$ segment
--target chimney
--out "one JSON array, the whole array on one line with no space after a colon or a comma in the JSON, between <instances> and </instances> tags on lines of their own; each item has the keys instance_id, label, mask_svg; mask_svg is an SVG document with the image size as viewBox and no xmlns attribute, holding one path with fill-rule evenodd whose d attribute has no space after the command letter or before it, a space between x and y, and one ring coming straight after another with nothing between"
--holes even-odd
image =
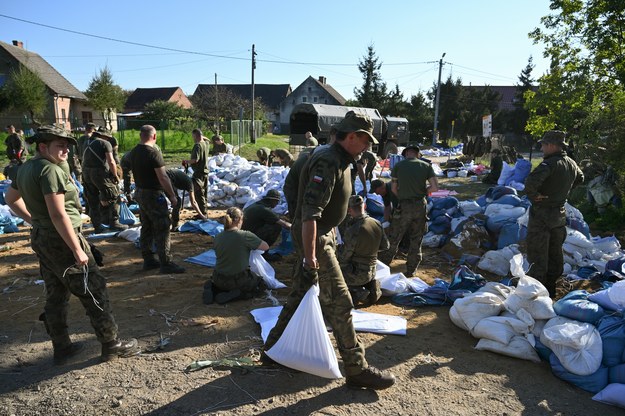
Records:
<instances>
[{"instance_id":1,"label":"chimney","mask_svg":"<svg viewBox=\"0 0 625 416\"><path fill-rule=\"evenodd\" d=\"M14 40L13 39L12 44L15 46L23 49L23 43L22 41Z\"/></svg>"},{"instance_id":2,"label":"chimney","mask_svg":"<svg viewBox=\"0 0 625 416\"><path fill-rule=\"evenodd\" d=\"M325 85L326 83L326 77L324 76L319 76L318 80L321 84Z\"/></svg>"}]
</instances>

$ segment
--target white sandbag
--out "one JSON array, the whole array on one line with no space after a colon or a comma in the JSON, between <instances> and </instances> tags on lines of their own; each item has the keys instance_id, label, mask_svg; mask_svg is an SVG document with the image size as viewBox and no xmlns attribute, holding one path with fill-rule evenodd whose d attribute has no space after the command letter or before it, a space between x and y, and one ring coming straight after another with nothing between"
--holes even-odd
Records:
<instances>
[{"instance_id":1,"label":"white sandbag","mask_svg":"<svg viewBox=\"0 0 625 416\"><path fill-rule=\"evenodd\" d=\"M456 300L453 305L457 313L464 325L457 325L470 331L483 319L488 317L497 316L503 309L503 302L498 296L491 293L484 293L476 292Z\"/></svg>"},{"instance_id":2,"label":"white sandbag","mask_svg":"<svg viewBox=\"0 0 625 416\"><path fill-rule=\"evenodd\" d=\"M493 294L497 296L503 301L509 297L513 292L515 288L496 282L487 282L486 284L477 290L477 292L485 293L489 293Z\"/></svg>"},{"instance_id":3,"label":"white sandbag","mask_svg":"<svg viewBox=\"0 0 625 416\"><path fill-rule=\"evenodd\" d=\"M224 185L222 189L223 189L226 195L231 196L235 194L237 187L238 186L234 183L229 183L231 184Z\"/></svg>"},{"instance_id":4,"label":"white sandbag","mask_svg":"<svg viewBox=\"0 0 625 416\"><path fill-rule=\"evenodd\" d=\"M485 318L479 321L471 331L472 335L477 338L483 338L499 342L503 344L509 344L513 337L530 333L530 327L533 326L534 320L526 312L523 316L529 321L525 322L516 317L494 316Z\"/></svg>"},{"instance_id":5,"label":"white sandbag","mask_svg":"<svg viewBox=\"0 0 625 416\"><path fill-rule=\"evenodd\" d=\"M338 362L325 325L318 297L319 293L319 285L314 285L308 291L290 320L280 338L266 353L273 360L288 367L326 378L342 378L338 366Z\"/></svg>"},{"instance_id":6,"label":"white sandbag","mask_svg":"<svg viewBox=\"0 0 625 416\"><path fill-rule=\"evenodd\" d=\"M390 296L401 293L414 292L416 293L421 291L430 286L420 278L416 277L408 279L403 273L396 273L379 279L381 289L384 296Z\"/></svg>"},{"instance_id":7,"label":"white sandbag","mask_svg":"<svg viewBox=\"0 0 625 416\"><path fill-rule=\"evenodd\" d=\"M470 200L468 201L460 201L459 203L459 207L461 211L464 215L468 217L472 215L478 214L482 212L482 208L476 201Z\"/></svg>"},{"instance_id":8,"label":"white sandbag","mask_svg":"<svg viewBox=\"0 0 625 416\"><path fill-rule=\"evenodd\" d=\"M593 243L588 239L580 232L571 228L566 227L567 235L565 241L566 242L582 248L590 249L594 248Z\"/></svg>"},{"instance_id":9,"label":"white sandbag","mask_svg":"<svg viewBox=\"0 0 625 416\"><path fill-rule=\"evenodd\" d=\"M464 321L455 307L452 305L449 312L449 316L452 322L453 323L460 328L466 330L466 331L470 331L468 327L466 325Z\"/></svg>"},{"instance_id":10,"label":"white sandbag","mask_svg":"<svg viewBox=\"0 0 625 416\"><path fill-rule=\"evenodd\" d=\"M548 321L547 319L538 319L540 320L536 320L532 329L532 334L536 337L540 339L540 337L544 328L544 327Z\"/></svg>"},{"instance_id":11,"label":"white sandbag","mask_svg":"<svg viewBox=\"0 0 625 416\"><path fill-rule=\"evenodd\" d=\"M515 207L511 205L506 204L490 203L486 208L484 214L490 217L495 216L508 217L506 218L516 219L525 214L526 209L521 206Z\"/></svg>"},{"instance_id":12,"label":"white sandbag","mask_svg":"<svg viewBox=\"0 0 625 416\"><path fill-rule=\"evenodd\" d=\"M140 237L141 227L136 227L132 228L129 228L118 233L117 236L131 242L134 242Z\"/></svg>"},{"instance_id":13,"label":"white sandbag","mask_svg":"<svg viewBox=\"0 0 625 416\"><path fill-rule=\"evenodd\" d=\"M550 299L548 291L541 282L525 274L522 254L516 254L510 261L510 269L513 276L520 279L513 293L504 301L504 305L507 310L516 314L519 310L523 309L530 313L534 320L545 319L549 319L555 317L556 315L553 309L553 301Z\"/></svg>"},{"instance_id":14,"label":"white sandbag","mask_svg":"<svg viewBox=\"0 0 625 416\"><path fill-rule=\"evenodd\" d=\"M379 280L383 278L388 277L391 275L390 268L389 266L379 260L376 260L376 273L375 278Z\"/></svg>"},{"instance_id":15,"label":"white sandbag","mask_svg":"<svg viewBox=\"0 0 625 416\"><path fill-rule=\"evenodd\" d=\"M526 227L528 226L529 218L529 209L527 209L523 215L517 218L517 223L522 226Z\"/></svg>"},{"instance_id":16,"label":"white sandbag","mask_svg":"<svg viewBox=\"0 0 625 416\"><path fill-rule=\"evenodd\" d=\"M422 245L426 247L435 248L441 247L440 246L440 244L442 240L447 236L444 235L436 234L432 232L428 232L423 236Z\"/></svg>"},{"instance_id":17,"label":"white sandbag","mask_svg":"<svg viewBox=\"0 0 625 416\"><path fill-rule=\"evenodd\" d=\"M514 175L515 164L511 164L511 165L504 161L503 163L502 170L498 179L497 185L501 186L505 186L510 178Z\"/></svg>"},{"instance_id":18,"label":"white sandbag","mask_svg":"<svg viewBox=\"0 0 625 416\"><path fill-rule=\"evenodd\" d=\"M516 358L527 360L538 363L540 359L536 351L525 337L521 336L514 336L508 344L499 343L499 342L487 339L481 339L475 347L476 350L489 351Z\"/></svg>"},{"instance_id":19,"label":"white sandbag","mask_svg":"<svg viewBox=\"0 0 625 416\"><path fill-rule=\"evenodd\" d=\"M520 253L517 245L513 244L502 249L487 251L482 257L478 263L478 267L496 274L499 276L506 276L510 268L510 261L513 257L515 255Z\"/></svg>"},{"instance_id":20,"label":"white sandbag","mask_svg":"<svg viewBox=\"0 0 625 416\"><path fill-rule=\"evenodd\" d=\"M452 218L451 223L451 233L454 233L459 225L468 219L468 217L466 216L462 216L457 218ZM425 235L424 238L425 240Z\"/></svg>"},{"instance_id":21,"label":"white sandbag","mask_svg":"<svg viewBox=\"0 0 625 416\"><path fill-rule=\"evenodd\" d=\"M603 350L602 341L599 333L595 326L591 324L577 321L563 317L559 316L549 320L543 329L540 339L542 343L554 352L565 369L574 374L585 376L592 374L599 369L602 360Z\"/></svg>"},{"instance_id":22,"label":"white sandbag","mask_svg":"<svg viewBox=\"0 0 625 416\"><path fill-rule=\"evenodd\" d=\"M461 169L457 172L457 176L460 177L467 177L468 175L468 171L465 169Z\"/></svg>"},{"instance_id":23,"label":"white sandbag","mask_svg":"<svg viewBox=\"0 0 625 416\"><path fill-rule=\"evenodd\" d=\"M575 207L571 205L567 202L565 202L565 205L564 205L567 219L568 218L575 219L579 220L584 221L583 214Z\"/></svg>"},{"instance_id":24,"label":"white sandbag","mask_svg":"<svg viewBox=\"0 0 625 416\"><path fill-rule=\"evenodd\" d=\"M599 237L595 237L591 238L594 248L608 254L618 251L621 247L619 240L613 235L613 236L601 238Z\"/></svg>"},{"instance_id":25,"label":"white sandbag","mask_svg":"<svg viewBox=\"0 0 625 416\"><path fill-rule=\"evenodd\" d=\"M276 279L275 275L275 271L273 267L262 257L263 251L261 250L251 250L249 258L250 270L257 275L261 277L269 289L278 289L287 287L285 284Z\"/></svg>"}]
</instances>

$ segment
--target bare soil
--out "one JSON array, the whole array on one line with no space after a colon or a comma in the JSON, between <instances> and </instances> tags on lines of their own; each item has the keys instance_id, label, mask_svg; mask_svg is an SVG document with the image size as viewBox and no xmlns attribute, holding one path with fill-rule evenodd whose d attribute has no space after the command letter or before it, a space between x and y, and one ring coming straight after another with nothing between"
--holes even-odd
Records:
<instances>
[{"instance_id":1,"label":"bare soil","mask_svg":"<svg viewBox=\"0 0 625 416\"><path fill-rule=\"evenodd\" d=\"M115 315L122 337L137 337L146 351L137 357L99 363L100 347L82 307L74 297L70 302L69 326L72 339L86 342L86 349L65 366L53 366L51 344L43 326L37 319L43 308L45 296L43 286L34 282L39 279L38 262L30 247L28 231L0 236L0 245L9 244L12 248L0 255L0 415L193 415L200 414L281 415L285 414L346 415L392 414L403 415L623 415L622 410L592 401L592 395L556 378L546 363L537 364L473 349L477 340L451 323L447 307L401 308L386 300L366 309L374 312L404 316L408 321L407 336L389 336L361 333L369 362L379 368L391 370L398 378L396 386L383 392L350 390L344 384L344 380L329 380L302 373L256 366L246 368L214 367L188 373L184 369L195 360L247 357L257 358L261 346L260 329L248 312L254 308L270 306L269 301L260 298L223 305L203 305L201 298L203 284L213 269L182 262L186 258L212 248L212 238L205 235L173 233L171 239L175 261L187 268L185 275L165 275L142 271L139 250L131 243L118 238L96 241L97 246L105 255L105 274ZM455 267L434 250L427 249L419 276L430 283L437 277L449 280ZM274 264L278 278L289 285L293 255ZM400 259L391 264L394 271L403 271L404 261ZM277 298L285 300L287 289L276 292Z\"/></svg>"}]
</instances>

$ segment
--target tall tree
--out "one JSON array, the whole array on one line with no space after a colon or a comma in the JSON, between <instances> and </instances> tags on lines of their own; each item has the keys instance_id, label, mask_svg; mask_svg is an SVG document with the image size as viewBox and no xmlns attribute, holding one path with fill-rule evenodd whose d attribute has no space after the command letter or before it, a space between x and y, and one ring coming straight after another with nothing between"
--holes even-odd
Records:
<instances>
[{"instance_id":1,"label":"tall tree","mask_svg":"<svg viewBox=\"0 0 625 416\"><path fill-rule=\"evenodd\" d=\"M532 56L529 56L527 65L521 72L518 77L518 82L516 85L515 101L513 102L514 108L510 115L509 125L509 129L519 135L523 135L525 132L525 128L529 117L529 113L525 107L525 93L533 89L535 81L532 77L532 73L535 67Z\"/></svg>"},{"instance_id":2,"label":"tall tree","mask_svg":"<svg viewBox=\"0 0 625 416\"><path fill-rule=\"evenodd\" d=\"M108 128L112 128L112 116L118 110L122 110L125 104L127 97L123 89L118 85L114 83L111 71L105 66L98 75L94 76L90 82L87 90L85 93L91 106L97 111L101 112L102 115Z\"/></svg>"},{"instance_id":3,"label":"tall tree","mask_svg":"<svg viewBox=\"0 0 625 416\"><path fill-rule=\"evenodd\" d=\"M388 99L386 83L383 82L380 70L382 65L375 53L373 45L368 45L367 54L359 61L358 68L363 77L363 84L360 89L354 88L354 94L360 106L370 108L375 108L379 109L384 108Z\"/></svg>"},{"instance_id":4,"label":"tall tree","mask_svg":"<svg viewBox=\"0 0 625 416\"><path fill-rule=\"evenodd\" d=\"M387 100L384 106L379 109L383 115L398 116L404 116L407 112L408 103L404 101L403 94L399 89L399 87L396 83L395 89L391 91L388 95Z\"/></svg>"},{"instance_id":5,"label":"tall tree","mask_svg":"<svg viewBox=\"0 0 625 416\"><path fill-rule=\"evenodd\" d=\"M44 116L46 112L48 103L48 98L47 87L40 77L20 64L19 67L11 71L5 85L2 89L3 102L6 107L15 111L27 113L33 123L39 124L38 118Z\"/></svg>"},{"instance_id":6,"label":"tall tree","mask_svg":"<svg viewBox=\"0 0 625 416\"><path fill-rule=\"evenodd\" d=\"M431 138L431 131L433 124L433 110L425 95L420 91L415 95L411 96L409 105L407 107L407 112L406 117L409 121L410 137L411 141L422 142L425 137L426 142L430 136Z\"/></svg>"}]
</instances>

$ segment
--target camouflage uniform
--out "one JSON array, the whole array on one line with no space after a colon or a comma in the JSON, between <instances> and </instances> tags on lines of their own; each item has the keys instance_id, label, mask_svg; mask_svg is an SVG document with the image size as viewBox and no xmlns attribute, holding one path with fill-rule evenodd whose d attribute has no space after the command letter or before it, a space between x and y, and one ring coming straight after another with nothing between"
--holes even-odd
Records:
<instances>
[{"instance_id":1,"label":"camouflage uniform","mask_svg":"<svg viewBox=\"0 0 625 416\"><path fill-rule=\"evenodd\" d=\"M527 257L531 266L528 274L543 283L548 290L551 296L555 295L556 281L563 272L563 257L562 246L566 237L566 218L564 205L571 189L583 181L583 174L575 162L567 156L565 151L560 151L545 157L542 163L535 168L526 179L525 188L528 198L533 202L530 208L527 238ZM540 201L534 199L539 195L548 196Z\"/></svg>"},{"instance_id":2,"label":"camouflage uniform","mask_svg":"<svg viewBox=\"0 0 625 416\"><path fill-rule=\"evenodd\" d=\"M23 141L17 133L12 133L5 138L6 150L6 154L9 161L15 160L22 164L26 159L27 151L25 145Z\"/></svg>"},{"instance_id":3,"label":"camouflage uniform","mask_svg":"<svg viewBox=\"0 0 625 416\"><path fill-rule=\"evenodd\" d=\"M202 139L200 142L194 144L191 154L191 160L196 160L197 162L191 166L193 173L192 177L194 193L199 209L205 216L207 212L207 200L208 178L208 173L207 160L209 156L209 143Z\"/></svg>"},{"instance_id":4,"label":"camouflage uniform","mask_svg":"<svg viewBox=\"0 0 625 416\"><path fill-rule=\"evenodd\" d=\"M410 244L406 264L407 275L412 276L422 260L422 252L421 248L423 237L427 231L426 200L427 189L426 181L435 176L431 165L418 159L405 159L394 166L391 177L398 182L398 196L399 204L394 210L391 220L391 224L387 231L390 242L390 248L379 256L381 261L389 265L397 253L399 244L406 233L410 236Z\"/></svg>"},{"instance_id":5,"label":"camouflage uniform","mask_svg":"<svg viewBox=\"0 0 625 416\"><path fill-rule=\"evenodd\" d=\"M257 150L256 154L258 159L261 164L267 163L271 164L271 160L270 156L272 151L268 148L266 147L262 147Z\"/></svg>"},{"instance_id":6,"label":"camouflage uniform","mask_svg":"<svg viewBox=\"0 0 625 416\"><path fill-rule=\"evenodd\" d=\"M154 242L159 260L161 265L168 264L173 260L170 251L171 246L170 239L170 229L171 223L169 215L167 200L163 191L150 189L137 188L135 192L135 199L139 206L139 210L141 221L140 245L143 259L148 259L153 257L152 250L152 242Z\"/></svg>"},{"instance_id":7,"label":"camouflage uniform","mask_svg":"<svg viewBox=\"0 0 625 416\"><path fill-rule=\"evenodd\" d=\"M377 255L379 250L388 250L389 242L379 221L365 214L360 217L349 220L343 239L344 243L339 253L340 267L348 287L364 287L370 291L371 295L369 299L371 303L375 303L381 297L381 290L378 282L375 278Z\"/></svg>"},{"instance_id":8,"label":"camouflage uniform","mask_svg":"<svg viewBox=\"0 0 625 416\"><path fill-rule=\"evenodd\" d=\"M358 374L368 367L363 346L356 335L352 321L351 312L353 304L336 256L336 239L334 228L346 217L347 203L351 190L351 174L348 167L354 160L338 143L326 148L316 150L302 169L295 220L292 227L293 241L298 253L298 265L302 263L304 245L302 239L302 225L304 221L315 220L317 225L316 252L319 268L319 299L324 316L333 329L335 338L348 376ZM269 335L265 345L265 350L270 349L278 340L311 284L302 267L296 267L292 290L275 326Z\"/></svg>"}]
</instances>

